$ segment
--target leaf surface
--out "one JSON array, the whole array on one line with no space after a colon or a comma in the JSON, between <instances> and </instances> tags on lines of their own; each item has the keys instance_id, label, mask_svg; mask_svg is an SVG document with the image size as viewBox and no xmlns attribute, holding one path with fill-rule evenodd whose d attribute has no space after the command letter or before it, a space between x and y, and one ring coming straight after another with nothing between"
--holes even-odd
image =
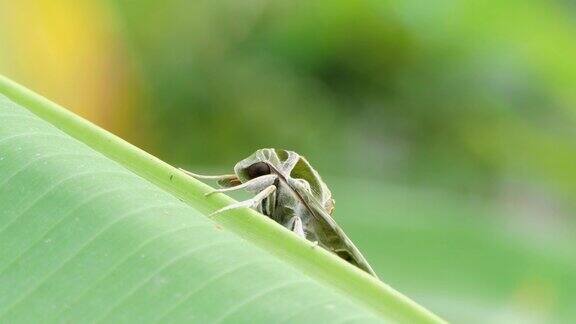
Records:
<instances>
[{"instance_id":1,"label":"leaf surface","mask_svg":"<svg viewBox=\"0 0 576 324\"><path fill-rule=\"evenodd\" d=\"M438 322L438 318L400 294L327 252L299 239L275 223L250 210L238 210L209 219L204 214L233 201L224 195L208 198L203 195L208 187L184 175L168 165L48 101L0 77L0 123L0 321L7 322L95 322L252 322Z\"/></svg>"}]
</instances>

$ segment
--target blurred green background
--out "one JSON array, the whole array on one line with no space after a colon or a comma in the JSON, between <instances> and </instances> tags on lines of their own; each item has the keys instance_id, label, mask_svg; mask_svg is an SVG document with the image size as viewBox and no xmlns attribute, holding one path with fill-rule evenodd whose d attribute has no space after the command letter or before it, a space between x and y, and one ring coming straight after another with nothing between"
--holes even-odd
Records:
<instances>
[{"instance_id":1,"label":"blurred green background","mask_svg":"<svg viewBox=\"0 0 576 324\"><path fill-rule=\"evenodd\" d=\"M568 322L576 318L576 219L576 5L566 0L480 1L339 1L270 0L218 1L100 1L0 0L0 73L44 95L170 163L204 173L228 172L234 163L262 146L292 149L308 157L330 185L337 201L335 216L371 262L383 280L445 318L454 322L529 323Z\"/></svg>"}]
</instances>

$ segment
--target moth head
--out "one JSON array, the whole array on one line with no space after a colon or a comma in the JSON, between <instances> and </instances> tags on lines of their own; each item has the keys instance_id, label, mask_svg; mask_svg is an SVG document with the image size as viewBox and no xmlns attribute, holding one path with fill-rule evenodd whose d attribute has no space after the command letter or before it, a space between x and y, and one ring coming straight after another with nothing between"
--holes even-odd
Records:
<instances>
[{"instance_id":1,"label":"moth head","mask_svg":"<svg viewBox=\"0 0 576 324\"><path fill-rule=\"evenodd\" d=\"M248 178L253 179L261 176L270 174L271 170L269 164L265 162L260 161L255 163L251 165L246 169L246 173L248 177Z\"/></svg>"},{"instance_id":2,"label":"moth head","mask_svg":"<svg viewBox=\"0 0 576 324\"><path fill-rule=\"evenodd\" d=\"M267 148L261 149L237 163L234 168L236 179L242 183L255 178L275 172L282 174L286 178L291 178L299 183L299 187L310 193L322 206L329 214L333 211L334 203L331 193L327 186L323 181L318 173L309 163L305 158L291 151ZM295 164L289 162L293 156L298 157ZM290 164L291 168L285 166Z\"/></svg>"},{"instance_id":3,"label":"moth head","mask_svg":"<svg viewBox=\"0 0 576 324\"><path fill-rule=\"evenodd\" d=\"M257 151L253 154L237 163L234 168L235 173L240 181L243 182L271 173L273 169L279 169L280 161L275 153L274 149L262 149Z\"/></svg>"}]
</instances>

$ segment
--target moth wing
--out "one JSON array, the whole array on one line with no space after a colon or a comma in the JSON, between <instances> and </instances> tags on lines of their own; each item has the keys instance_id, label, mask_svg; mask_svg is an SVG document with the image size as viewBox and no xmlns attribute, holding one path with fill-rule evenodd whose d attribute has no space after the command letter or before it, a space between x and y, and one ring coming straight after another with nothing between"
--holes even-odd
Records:
<instances>
[{"instance_id":1,"label":"moth wing","mask_svg":"<svg viewBox=\"0 0 576 324\"><path fill-rule=\"evenodd\" d=\"M329 247L333 252L343 259L363 270L377 278L376 274L366 259L359 250L347 236L341 228L335 222L330 215L324 214L321 219L326 222L331 228L336 236L338 237L336 241L341 244L336 243L335 246Z\"/></svg>"},{"instance_id":2,"label":"moth wing","mask_svg":"<svg viewBox=\"0 0 576 324\"><path fill-rule=\"evenodd\" d=\"M336 222L331 216L324 206L319 203L315 196L306 193L301 186L296 185L293 181L291 186L304 201L305 208L309 211L313 218L315 223L314 227L320 244L328 250L333 252L345 260L363 270L376 277L378 277L365 258Z\"/></svg>"},{"instance_id":3,"label":"moth wing","mask_svg":"<svg viewBox=\"0 0 576 324\"><path fill-rule=\"evenodd\" d=\"M298 179L303 179L309 184L311 193L314 197L314 198L320 202L324 210L330 215L332 214L334 207L334 201L331 192L318 173L303 156L301 156L290 173L290 177Z\"/></svg>"}]
</instances>

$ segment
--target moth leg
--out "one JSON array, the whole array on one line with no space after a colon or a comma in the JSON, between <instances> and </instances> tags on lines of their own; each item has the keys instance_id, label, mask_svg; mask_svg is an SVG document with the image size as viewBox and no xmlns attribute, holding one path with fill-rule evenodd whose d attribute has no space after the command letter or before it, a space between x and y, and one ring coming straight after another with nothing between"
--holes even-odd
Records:
<instances>
[{"instance_id":1,"label":"moth leg","mask_svg":"<svg viewBox=\"0 0 576 324\"><path fill-rule=\"evenodd\" d=\"M288 225L289 223L289 229L299 236L305 239L305 234L301 218L298 216L294 216L289 220Z\"/></svg>"},{"instance_id":2,"label":"moth leg","mask_svg":"<svg viewBox=\"0 0 576 324\"><path fill-rule=\"evenodd\" d=\"M259 205L262 201L276 190L276 186L270 185L256 195L252 198L247 200L235 203L222 208L208 215L209 218L217 214L227 211L240 208L254 208Z\"/></svg>"},{"instance_id":3,"label":"moth leg","mask_svg":"<svg viewBox=\"0 0 576 324\"><path fill-rule=\"evenodd\" d=\"M219 193L233 191L242 189L246 189L253 192L259 192L263 190L273 184L277 177L274 173L269 175L264 175L250 180L244 183L231 187L220 189L214 190L205 194L205 197L215 193Z\"/></svg>"},{"instance_id":4,"label":"moth leg","mask_svg":"<svg viewBox=\"0 0 576 324\"><path fill-rule=\"evenodd\" d=\"M219 185L223 187L230 187L235 186L241 183L237 176L235 174L215 175L204 175L196 174L181 168L177 168L181 171L192 177L197 179L212 180L217 180Z\"/></svg>"}]
</instances>

